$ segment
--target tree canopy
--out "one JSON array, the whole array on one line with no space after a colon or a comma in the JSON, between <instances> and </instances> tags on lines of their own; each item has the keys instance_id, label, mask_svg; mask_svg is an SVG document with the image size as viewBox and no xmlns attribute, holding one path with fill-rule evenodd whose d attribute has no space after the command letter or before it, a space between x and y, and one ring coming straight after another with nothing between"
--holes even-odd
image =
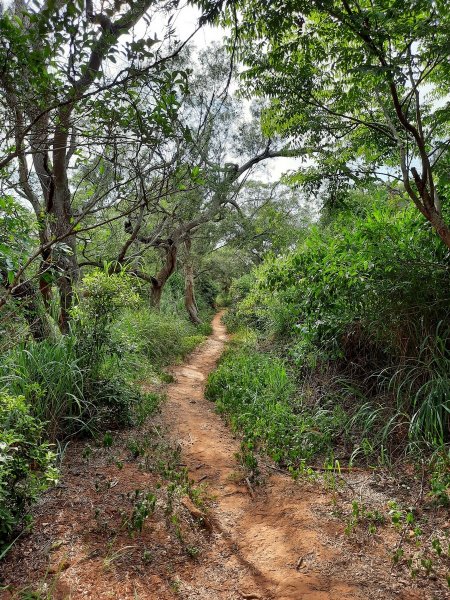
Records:
<instances>
[{"instance_id":1,"label":"tree canopy","mask_svg":"<svg viewBox=\"0 0 450 600\"><path fill-rule=\"evenodd\" d=\"M332 197L348 184L376 177L400 182L408 197L431 224L445 244L450 247L447 200L447 182L449 102L447 88L450 45L447 7L445 2L430 3L421 0L404 3L391 0L371 2L334 0L303 2L233 2L224 7L222 21L232 27L233 39L229 42L239 47L239 57L246 66L242 75L248 95L255 94L270 100L262 120L265 135L280 134L304 150L313 162L299 172L296 181L318 186L326 181Z\"/></svg>"}]
</instances>

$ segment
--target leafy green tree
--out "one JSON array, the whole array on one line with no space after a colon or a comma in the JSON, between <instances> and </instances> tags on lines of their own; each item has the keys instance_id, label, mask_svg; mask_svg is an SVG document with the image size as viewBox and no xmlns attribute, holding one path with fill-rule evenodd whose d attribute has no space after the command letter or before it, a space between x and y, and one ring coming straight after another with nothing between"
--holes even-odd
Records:
<instances>
[{"instance_id":1,"label":"leafy green tree","mask_svg":"<svg viewBox=\"0 0 450 600\"><path fill-rule=\"evenodd\" d=\"M181 43L172 44L173 32L170 25L162 31L162 39L131 35L137 22L149 23L152 15L161 10L174 10L174 3L150 0L125 3L105 2L98 6L92 2L16 2L0 15L0 115L7 125L0 140L3 189L21 195L34 210L38 225L39 245L21 265L6 287L11 294L29 265L40 257L41 289L48 305L52 280L58 285L60 300L60 327L66 333L73 296L73 285L78 279L77 235L84 227L84 218L99 211L106 193L93 193L80 203L72 173L74 168L84 166L84 177L113 165L112 191L118 191L125 183L116 176L118 153L130 161L138 141L142 141L148 131L162 131L166 133L177 104L175 90L178 75L165 68L182 47ZM135 110L134 98L141 92L134 86L143 80L158 89L159 99L143 113ZM148 127L141 130L139 124L146 120ZM98 227L102 222L97 218L93 227Z\"/></svg>"},{"instance_id":2,"label":"leafy green tree","mask_svg":"<svg viewBox=\"0 0 450 600\"><path fill-rule=\"evenodd\" d=\"M121 242L119 247L108 244L108 259L113 269L126 263L131 272L150 284L150 304L159 309L164 286L176 269L179 252L183 249L186 280L186 307L193 321L197 320L194 296L194 266L189 259L191 240L211 222L225 219L226 215L239 209L239 194L242 184L255 166L273 157L289 155L291 151L287 146L266 138L262 133L257 119L245 117L242 104L228 90L233 75L225 49L216 44L196 57L190 51L177 58L180 68L184 69L186 61L194 65L189 82L189 93L181 100L175 122L178 142L164 151L172 152L170 160L166 158L164 173L156 172L149 178L143 177L145 154L141 161L135 160L127 168L128 172L135 170L134 178L139 182L140 187L136 192L142 199L141 203L131 202L132 211L127 211L130 204L126 198L122 213L130 212L125 228L126 238L121 231L117 233ZM101 261L99 248L87 249L85 255L91 257L84 264L98 265ZM144 258L150 249L150 258ZM162 144L156 153L161 154ZM136 103L144 102L141 97Z\"/></svg>"},{"instance_id":3,"label":"leafy green tree","mask_svg":"<svg viewBox=\"0 0 450 600\"><path fill-rule=\"evenodd\" d=\"M447 183L444 165L448 163L450 105L447 94L450 58L449 13L445 2L385 0L322 0L257 2L252 0L228 3L224 9L225 23L235 23L241 58L248 68L243 72L247 94L257 94L270 99L270 106L263 116L263 125L267 134L279 133L307 150L315 166L303 172L310 181L332 176L335 185L340 180L356 181L371 176L393 177L402 182L404 190L446 245L450 248L450 229L448 223L448 207L444 206ZM218 6L205 2L204 6L217 16Z\"/></svg>"}]
</instances>

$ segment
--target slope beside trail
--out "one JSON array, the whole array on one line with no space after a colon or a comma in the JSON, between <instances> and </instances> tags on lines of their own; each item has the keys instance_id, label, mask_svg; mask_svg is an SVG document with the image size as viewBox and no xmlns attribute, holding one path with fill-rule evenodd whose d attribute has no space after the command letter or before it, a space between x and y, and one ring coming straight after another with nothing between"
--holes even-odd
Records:
<instances>
[{"instance_id":1,"label":"slope beside trail","mask_svg":"<svg viewBox=\"0 0 450 600\"><path fill-rule=\"evenodd\" d=\"M204 398L205 381L225 348L227 337L220 313L212 321L213 334L190 355L185 363L172 368L174 381L165 388L167 399L158 415L154 415L140 427L112 433L112 445L91 441L72 441L65 451L60 484L46 493L33 511L34 531L20 538L0 568L0 600L23 600L27 598L65 600L383 600L424 600L438 598L391 571L392 539L387 531L362 539L344 534L346 519L340 509L342 502L352 504L321 483L305 480L293 481L289 476L264 466L262 485L248 485L236 457L240 443L216 412L213 404ZM184 466L194 483L205 487L208 507L203 528L199 527L199 508L186 498L170 499L171 484L165 477L177 477ZM130 530L130 517L144 506L143 499L148 492L157 497L156 505L142 527ZM359 493L370 486L365 472L360 479L346 483ZM164 465L171 464L171 476Z\"/></svg>"},{"instance_id":2,"label":"slope beside trail","mask_svg":"<svg viewBox=\"0 0 450 600\"><path fill-rule=\"evenodd\" d=\"M207 482L209 494L215 499L209 514L215 537L199 568L187 572L183 578L183 597L215 599L340 600L375 598L420 598L411 590L397 588L389 571L389 564L383 563L379 548L348 548L342 526L329 518L331 499L319 483L297 482L282 473L268 474L264 484L253 488L241 483L236 475L238 467L235 455L239 450L239 442L214 410L214 405L203 397L206 377L214 368L227 340L226 330L218 313L212 322L213 334L190 358L186 364L172 369L176 381L168 387L164 415L173 436L182 447L182 455L192 478L197 482Z\"/></svg>"}]
</instances>

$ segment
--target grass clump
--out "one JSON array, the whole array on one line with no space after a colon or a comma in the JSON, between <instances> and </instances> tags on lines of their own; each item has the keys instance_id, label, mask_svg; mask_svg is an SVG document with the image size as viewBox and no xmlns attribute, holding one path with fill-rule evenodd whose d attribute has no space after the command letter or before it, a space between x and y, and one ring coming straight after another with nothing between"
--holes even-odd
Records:
<instances>
[{"instance_id":1,"label":"grass clump","mask_svg":"<svg viewBox=\"0 0 450 600\"><path fill-rule=\"evenodd\" d=\"M54 441L62 432L76 432L82 427L91 408L89 401L85 395L85 381L86 375L77 352L75 336L65 336L54 342L46 340L39 342L31 341L26 344L20 344L3 357L3 363L0 369L1 382L11 394L25 396L34 415L46 424L47 435Z\"/></svg>"},{"instance_id":2,"label":"grass clump","mask_svg":"<svg viewBox=\"0 0 450 600\"><path fill-rule=\"evenodd\" d=\"M218 411L228 416L233 429L242 433L246 449L261 448L275 461L282 466L296 469L316 455L324 452L329 444L329 433L323 427L325 414L314 414L296 397L294 380L288 375L284 360L248 347L236 351L230 350L221 361L217 370L209 376L206 391L207 397L216 403ZM332 423L333 416L327 415Z\"/></svg>"},{"instance_id":3,"label":"grass clump","mask_svg":"<svg viewBox=\"0 0 450 600\"><path fill-rule=\"evenodd\" d=\"M184 318L174 315L169 316L146 307L141 307L138 311L130 309L124 311L113 330L113 338L123 352L131 368L137 368L137 362L146 361L157 370L173 362L183 358L205 339L204 331L208 331L207 327L202 326L200 330Z\"/></svg>"}]
</instances>

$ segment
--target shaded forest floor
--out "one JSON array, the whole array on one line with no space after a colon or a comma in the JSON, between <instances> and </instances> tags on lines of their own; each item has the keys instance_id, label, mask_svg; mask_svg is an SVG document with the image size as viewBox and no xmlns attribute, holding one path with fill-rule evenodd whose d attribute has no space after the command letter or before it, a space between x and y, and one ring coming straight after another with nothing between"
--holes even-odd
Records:
<instances>
[{"instance_id":1,"label":"shaded forest floor","mask_svg":"<svg viewBox=\"0 0 450 600\"><path fill-rule=\"evenodd\" d=\"M262 600L441 599L448 597L442 577L411 577L405 566L394 564L392 556L410 542L411 527L395 527L379 518L374 507L384 506L395 497L399 506L412 501L418 490L408 490L384 475L360 470L295 481L261 458L259 482L252 481L239 460L240 442L214 410L214 406L203 397L204 383L223 351L227 336L218 314L213 320L213 334L182 364L171 369L175 381L165 386L166 401L161 404L160 413L141 428L110 434L100 445L78 442L70 444L64 457L61 483L46 494L34 512L34 529L17 543L2 566L3 589L0 598L110 599L200 599L211 600L258 599ZM448 516L442 511L431 518L430 527L448 532ZM359 508L355 515L355 498Z\"/></svg>"}]
</instances>

